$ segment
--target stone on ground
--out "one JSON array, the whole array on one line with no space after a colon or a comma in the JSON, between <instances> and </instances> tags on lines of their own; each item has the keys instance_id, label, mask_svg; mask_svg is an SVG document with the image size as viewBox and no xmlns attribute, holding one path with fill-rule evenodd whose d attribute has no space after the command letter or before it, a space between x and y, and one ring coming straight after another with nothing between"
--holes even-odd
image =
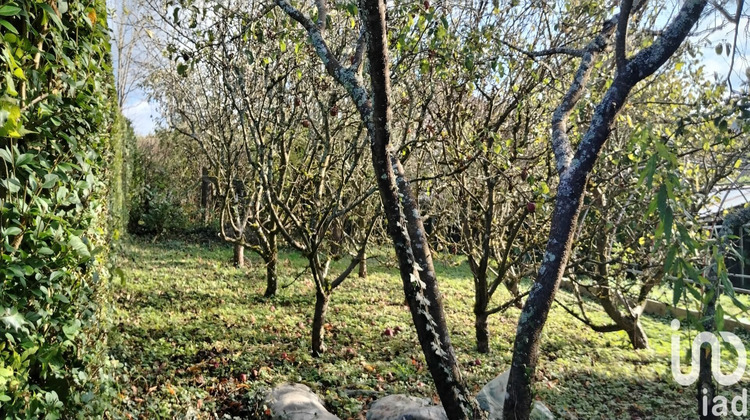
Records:
<instances>
[{"instance_id":1,"label":"stone on ground","mask_svg":"<svg viewBox=\"0 0 750 420\"><path fill-rule=\"evenodd\" d=\"M301 384L283 384L275 388L267 395L265 403L270 408L273 420L340 420L338 417L328 412L323 405L322 400L305 385Z\"/></svg>"},{"instance_id":2,"label":"stone on ground","mask_svg":"<svg viewBox=\"0 0 750 420\"><path fill-rule=\"evenodd\" d=\"M367 420L447 420L447 416L441 405L433 405L430 400L426 399L397 394L387 396L376 401L371 406L366 417Z\"/></svg>"},{"instance_id":3,"label":"stone on ground","mask_svg":"<svg viewBox=\"0 0 750 420\"><path fill-rule=\"evenodd\" d=\"M479 404L480 408L489 413L488 420L502 420L503 408L507 394L506 390L509 377L509 370L499 375L482 388L476 397ZM540 401L535 401L532 406L532 410L530 416L530 420L554 420L554 417L550 410Z\"/></svg>"}]
</instances>

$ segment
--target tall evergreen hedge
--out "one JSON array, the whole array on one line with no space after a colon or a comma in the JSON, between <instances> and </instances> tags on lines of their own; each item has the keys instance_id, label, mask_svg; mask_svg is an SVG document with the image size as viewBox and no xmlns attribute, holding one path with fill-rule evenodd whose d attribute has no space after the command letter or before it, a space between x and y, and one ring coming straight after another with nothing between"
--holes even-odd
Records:
<instances>
[{"instance_id":1,"label":"tall evergreen hedge","mask_svg":"<svg viewBox=\"0 0 750 420\"><path fill-rule=\"evenodd\" d=\"M0 403L0 418L99 418L113 398L110 373L112 363L106 358L106 288L108 276L108 246L112 225L116 228L124 210L120 197L110 202L110 190L122 190L123 158L122 139L110 136L117 115L104 0L77 1L53 0L7 0L0 3L0 239Z\"/></svg>"}]
</instances>

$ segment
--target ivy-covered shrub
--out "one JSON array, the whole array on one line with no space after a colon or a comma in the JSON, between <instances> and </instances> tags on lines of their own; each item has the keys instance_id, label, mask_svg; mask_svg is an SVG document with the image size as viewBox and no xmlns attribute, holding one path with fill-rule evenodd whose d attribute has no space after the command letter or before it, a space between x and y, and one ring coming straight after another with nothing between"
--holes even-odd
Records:
<instances>
[{"instance_id":1,"label":"ivy-covered shrub","mask_svg":"<svg viewBox=\"0 0 750 420\"><path fill-rule=\"evenodd\" d=\"M0 418L99 418L104 405L114 398L108 375L112 364L106 357L106 316L102 316L101 299L106 299L107 253L110 226L108 196L112 173L110 164L113 154L110 133L115 113L105 4L104 0L74 1L7 0L0 3L0 171L0 358Z\"/></svg>"}]
</instances>

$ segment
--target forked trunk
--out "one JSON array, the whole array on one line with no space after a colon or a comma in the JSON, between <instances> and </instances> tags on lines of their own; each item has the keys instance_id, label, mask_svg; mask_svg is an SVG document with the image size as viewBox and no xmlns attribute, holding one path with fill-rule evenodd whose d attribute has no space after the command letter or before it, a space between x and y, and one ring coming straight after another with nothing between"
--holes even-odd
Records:
<instances>
[{"instance_id":1,"label":"forked trunk","mask_svg":"<svg viewBox=\"0 0 750 420\"><path fill-rule=\"evenodd\" d=\"M517 329L503 416L506 420L529 419L533 400L532 383L538 360L541 334L567 264L588 178L607 139L617 115L625 103L632 88L640 81L653 74L676 52L700 17L708 0L695 0L683 3L679 12L652 45L639 51L621 67L596 108L591 123L574 153L564 128L566 121L581 95L594 63L594 59L606 46L613 31L613 19L603 29L598 37L587 46L574 82L555 113L553 120L553 149L555 153L560 180L545 254L535 283L522 310ZM625 57L626 51L617 51Z\"/></svg>"},{"instance_id":2,"label":"forked trunk","mask_svg":"<svg viewBox=\"0 0 750 420\"><path fill-rule=\"evenodd\" d=\"M629 324L625 329L627 333L631 343L632 347L636 350L643 350L649 348L649 343L648 338L644 329L640 321L640 317L634 317Z\"/></svg>"}]
</instances>

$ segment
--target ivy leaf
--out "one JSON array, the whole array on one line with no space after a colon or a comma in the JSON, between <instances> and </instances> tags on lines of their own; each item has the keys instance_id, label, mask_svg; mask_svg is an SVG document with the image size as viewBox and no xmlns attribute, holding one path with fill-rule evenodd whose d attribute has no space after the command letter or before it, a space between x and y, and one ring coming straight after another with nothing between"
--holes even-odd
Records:
<instances>
[{"instance_id":1,"label":"ivy leaf","mask_svg":"<svg viewBox=\"0 0 750 420\"><path fill-rule=\"evenodd\" d=\"M86 244L82 241L80 237L76 236L71 236L68 244L70 248L74 250L81 256L88 258L90 258L90 252Z\"/></svg>"},{"instance_id":2,"label":"ivy leaf","mask_svg":"<svg viewBox=\"0 0 750 420\"><path fill-rule=\"evenodd\" d=\"M21 314L16 311L11 311L11 308L6 308L5 313L0 319L5 325L7 329L12 329L15 331L29 331L23 326L28 323Z\"/></svg>"}]
</instances>

